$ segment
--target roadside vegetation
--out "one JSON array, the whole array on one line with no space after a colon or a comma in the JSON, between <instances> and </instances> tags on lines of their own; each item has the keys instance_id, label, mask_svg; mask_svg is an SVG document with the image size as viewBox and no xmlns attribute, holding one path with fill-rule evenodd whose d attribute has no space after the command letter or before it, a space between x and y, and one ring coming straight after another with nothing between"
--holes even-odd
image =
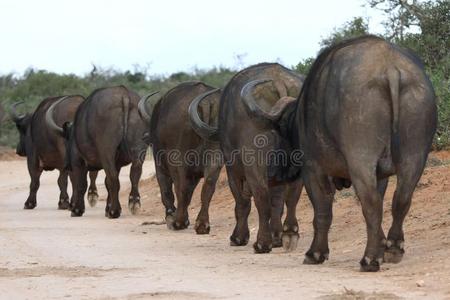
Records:
<instances>
[{"instance_id":1,"label":"roadside vegetation","mask_svg":"<svg viewBox=\"0 0 450 300\"><path fill-rule=\"evenodd\" d=\"M420 56L425 64L427 73L432 81L438 100L439 119L438 128L434 143L435 150L450 147L450 1L446 0L428 1L408 0L367 0L367 7L382 10L385 16L383 37L399 45L410 48ZM218 67L207 70L196 70L192 72L183 72L175 73L169 76L160 76L152 75L147 68L138 66L132 71L120 71L93 66L91 72L82 76L71 74L58 74L42 70L30 69L22 74L8 74L0 75L0 104L7 110L12 103L20 100L25 102L22 111L32 111L43 98L50 96L72 94L88 95L97 88L122 84L143 95L149 92L158 90L164 92L182 82L199 80L216 87L223 87L239 68ZM347 38L354 37L369 33L369 22L361 17L357 17L335 29L328 37L323 37L320 43L321 49ZM9 146L15 146L18 136L14 124L7 118L0 126L0 145ZM297 65L292 68L301 73L306 74L314 61L314 57L302 59Z\"/></svg>"}]
</instances>

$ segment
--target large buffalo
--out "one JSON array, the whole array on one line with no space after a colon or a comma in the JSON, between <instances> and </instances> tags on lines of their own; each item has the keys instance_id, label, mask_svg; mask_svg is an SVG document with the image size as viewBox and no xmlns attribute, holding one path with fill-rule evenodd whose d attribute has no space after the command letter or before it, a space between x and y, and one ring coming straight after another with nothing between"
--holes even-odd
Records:
<instances>
[{"instance_id":1,"label":"large buffalo","mask_svg":"<svg viewBox=\"0 0 450 300\"><path fill-rule=\"evenodd\" d=\"M224 88L220 101L218 130L199 121L197 126L207 137L219 139L227 170L229 185L236 202L235 213L237 224L230 238L232 247L246 245L249 239L248 217L251 206L251 197L253 196L259 215L259 231L254 247L256 253L266 253L271 251L272 247L278 247L282 245L288 250L295 249L298 239L298 225L295 210L302 188L302 184L300 180L288 183L278 183L279 174L274 171L279 164L287 167L292 148L287 139L278 133L279 129L283 131L290 121L282 111L295 108L295 99L298 95L304 78L278 64L265 63L249 67L236 74ZM287 207L287 215L284 225L280 222L285 202ZM272 81L258 81L270 77ZM261 83L257 88L256 83Z\"/></svg>"},{"instance_id":2,"label":"large buffalo","mask_svg":"<svg viewBox=\"0 0 450 300\"><path fill-rule=\"evenodd\" d=\"M74 118L76 110L84 100L83 96L75 95L73 96L57 97L47 98L43 100L32 114L17 115L16 111L16 107L19 103L13 105L11 113L11 118L15 123L20 135L20 139L16 151L18 155L27 157L28 170L31 178L30 193L24 205L24 209L33 209L37 206L36 196L40 183L40 177L43 170L52 170L57 169L61 172L58 179L58 183L60 190L60 195L58 204L58 208L66 210L69 206L69 197L67 193L67 184L68 172L64 169L65 156L66 150L64 140L60 135L52 130L45 121L45 115L51 105L56 103L60 98L65 100L54 107L55 123L60 126L66 122L71 122ZM90 203L94 204L98 197L95 181L98 172L91 172L91 181L88 196Z\"/></svg>"},{"instance_id":3,"label":"large buffalo","mask_svg":"<svg viewBox=\"0 0 450 300\"><path fill-rule=\"evenodd\" d=\"M51 106L47 113L47 122L54 130L63 133L68 145L66 159L73 187L73 194L71 200L72 216L82 216L85 210L85 206L83 198L87 188L86 175L89 170L97 171L103 168L106 174L106 185L108 193L105 215L111 218L118 218L121 213L121 206L119 202L119 191L120 185L118 177L121 167L131 163L130 177L132 186L129 198L129 208L132 213L136 213L140 207L140 197L138 189L138 185L142 170L142 166L147 146L141 139L145 129L145 124L139 115L137 107L139 100L139 96L122 85L117 87L103 88L94 91L79 107L75 116L73 123L66 123L62 126L55 123L52 117L54 109L63 99Z\"/></svg>"},{"instance_id":4,"label":"large buffalo","mask_svg":"<svg viewBox=\"0 0 450 300\"><path fill-rule=\"evenodd\" d=\"M305 263L321 263L329 257L328 234L332 219L332 204L335 191L329 176L352 183L360 201L367 228L367 243L363 258L360 262L362 271L378 271L383 260L387 262L400 262L404 253L404 242L403 223L410 206L412 195L424 168L436 128L437 118L435 95L422 63L413 53L374 36L366 36L339 43L324 50L317 58L305 81L296 110L291 116L295 121L293 140L304 152L303 179L314 208L314 240L306 254ZM392 204L392 225L386 238L382 228L383 200L389 176L397 175L397 185Z\"/></svg>"},{"instance_id":5,"label":"large buffalo","mask_svg":"<svg viewBox=\"0 0 450 300\"><path fill-rule=\"evenodd\" d=\"M150 139L152 146L156 167L156 175L160 187L162 200L166 211L166 219L168 227L175 230L187 228L189 224L188 208L194 190L200 179L204 178L201 195L201 209L196 220L195 229L198 234L207 234L210 230L209 216L208 209L223 162L219 144L201 136L195 122L191 124L188 109L196 109L194 116L199 118L210 126L216 127L218 114L220 91L200 82L185 82L170 90L152 107L151 112L146 109L144 103L147 99L143 99L140 105L141 113L149 123ZM174 195L172 189L174 184L177 201L177 208L174 204ZM190 107L195 102L195 106ZM202 104L198 105L201 100Z\"/></svg>"}]
</instances>

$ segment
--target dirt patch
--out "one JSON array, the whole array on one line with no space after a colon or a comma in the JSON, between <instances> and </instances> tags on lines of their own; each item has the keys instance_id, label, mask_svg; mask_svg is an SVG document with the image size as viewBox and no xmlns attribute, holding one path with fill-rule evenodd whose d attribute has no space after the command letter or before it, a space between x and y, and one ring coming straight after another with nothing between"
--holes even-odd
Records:
<instances>
[{"instance_id":1,"label":"dirt patch","mask_svg":"<svg viewBox=\"0 0 450 300\"><path fill-rule=\"evenodd\" d=\"M447 262L450 254L450 164L450 152L440 152L430 154L430 161L418 185L414 195L411 208L404 224L406 252L405 257L400 264L383 264L380 274L386 278L391 278L398 285L408 289L420 289L425 293L440 290L450 298L450 266ZM358 263L363 253L366 241L366 229L359 201L352 188L337 193L335 199L333 210L333 222L330 232L329 240L330 244L330 259L324 265L336 267L357 272L359 267ZM235 223L234 216L234 200L229 190L225 171L223 170L218 181L216 191L212 200L210 211L211 235L221 235L226 237L230 234ZM164 213L156 178L152 177L141 183L141 195L143 195L143 214L160 225L159 220L163 219ZM303 247L297 255L299 260L307 249L312 239L312 223L313 213L311 205L305 191L303 191L297 210L300 226L300 233L303 245L298 247ZM387 232L392 221L391 212L392 200L396 184L395 177L390 180L384 203L383 229ZM200 207L200 200L201 182L195 191L189 211L191 224L193 224ZM257 213L253 206L249 219L251 235L250 246L255 238L257 231ZM384 294L377 295L356 293L353 295L343 295L350 298L339 299L375 299L383 298ZM419 280L424 280L424 285L418 288L415 283Z\"/></svg>"},{"instance_id":2,"label":"dirt patch","mask_svg":"<svg viewBox=\"0 0 450 300\"><path fill-rule=\"evenodd\" d=\"M14 149L8 147L0 146L0 160L3 161L21 160L25 160L26 159L17 155Z\"/></svg>"},{"instance_id":3,"label":"dirt patch","mask_svg":"<svg viewBox=\"0 0 450 300\"><path fill-rule=\"evenodd\" d=\"M221 299L204 293L189 292L185 291L169 291L167 292L151 292L135 294L128 295L124 297L106 298L102 300L133 300L156 299L187 299L185 300L192 299L206 299L204 300L213 299Z\"/></svg>"},{"instance_id":4,"label":"dirt patch","mask_svg":"<svg viewBox=\"0 0 450 300\"><path fill-rule=\"evenodd\" d=\"M345 289L346 290L342 293L332 294L323 296L318 298L318 299L325 300L394 300L401 299L403 298L397 296L397 295L390 293L379 293L375 292L371 293L367 293L360 291L349 290Z\"/></svg>"},{"instance_id":5,"label":"dirt patch","mask_svg":"<svg viewBox=\"0 0 450 300\"><path fill-rule=\"evenodd\" d=\"M42 267L22 268L13 268L15 269L0 268L0 278L4 277L15 278L31 277L52 276L56 276L73 278L82 277L100 277L110 272L121 271L125 271L129 272L134 270L129 269L109 268L111 269L95 268L87 267L83 266L71 267L56 267L40 266Z\"/></svg>"},{"instance_id":6,"label":"dirt patch","mask_svg":"<svg viewBox=\"0 0 450 300\"><path fill-rule=\"evenodd\" d=\"M234 226L234 200L229 190L225 171L221 175L211 205L211 234L201 236L196 235L192 225L183 231L169 231L164 223L164 211L156 179L149 176L152 166L150 162L144 164L144 179L141 184L142 214L132 216L127 209L129 186L129 168L123 168L120 177L121 185L122 217L112 220L104 217L105 202L101 200L95 208L87 207L83 218L71 218L69 212L57 210L56 202L59 192L56 183L58 172L43 172L37 207L33 211L21 209L28 194L29 178L25 161L0 161L0 258L0 295L6 299L182 299L314 299L318 297L335 297L327 299L450 299L450 201L450 165L442 163L429 164L415 192L411 209L405 223L406 254L401 264L384 264L380 272L368 274L359 272L359 264L366 242L366 229L359 202L351 188L338 193L334 205L334 218L329 237L330 259L320 266L302 265L303 255L310 245L313 234L312 224L313 210L304 191L296 212L300 223L300 238L297 250L287 254L281 249L274 249L270 254L254 255L252 245L256 237L258 226L256 209L252 209L249 220L251 237L248 245L243 247L229 247L229 238ZM384 217L384 230L388 229L391 222L390 205L396 182L395 178L390 181L385 200ZM200 183L194 195L189 214L193 225L200 206ZM100 199L105 199L104 174L100 173L98 182Z\"/></svg>"}]
</instances>

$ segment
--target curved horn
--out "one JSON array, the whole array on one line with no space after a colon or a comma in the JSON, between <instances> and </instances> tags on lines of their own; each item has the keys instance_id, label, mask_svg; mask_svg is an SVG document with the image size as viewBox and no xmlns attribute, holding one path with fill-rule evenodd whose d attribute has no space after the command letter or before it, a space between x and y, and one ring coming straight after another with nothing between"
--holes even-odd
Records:
<instances>
[{"instance_id":1,"label":"curved horn","mask_svg":"<svg viewBox=\"0 0 450 300\"><path fill-rule=\"evenodd\" d=\"M26 116L25 114L19 115L17 114L16 109L17 106L24 103L23 101L18 101L11 105L10 114L13 121L16 122L16 123L21 121Z\"/></svg>"},{"instance_id":2,"label":"curved horn","mask_svg":"<svg viewBox=\"0 0 450 300\"><path fill-rule=\"evenodd\" d=\"M148 109L147 111L146 104L147 100L152 96L160 92L158 91L151 93L141 98L138 104L138 110L142 118L150 125L151 117L155 104L161 99L158 99L158 101L154 101L149 104L151 104L149 112Z\"/></svg>"},{"instance_id":3,"label":"curved horn","mask_svg":"<svg viewBox=\"0 0 450 300\"><path fill-rule=\"evenodd\" d=\"M252 94L253 90L257 85L272 81L271 79L261 79L259 80L254 80L249 82L242 88L241 93L242 100L245 107L249 115L264 120L268 120L272 122L276 122L281 116L283 112L285 107L295 99L291 97L283 97L279 99L269 112L264 111L257 103Z\"/></svg>"},{"instance_id":4,"label":"curved horn","mask_svg":"<svg viewBox=\"0 0 450 300\"><path fill-rule=\"evenodd\" d=\"M205 139L209 140L218 141L218 127L213 127L203 121L200 117L198 113L198 106L201 101L208 96L221 90L219 89L214 89L207 92L201 94L196 97L191 103L188 109L189 116L191 125L194 131L200 136Z\"/></svg>"},{"instance_id":5,"label":"curved horn","mask_svg":"<svg viewBox=\"0 0 450 300\"><path fill-rule=\"evenodd\" d=\"M58 134L63 135L63 129L56 124L53 118L53 112L55 107L60 103L69 97L70 96L65 96L60 99L52 104L48 109L46 112L45 116L45 120L50 129L57 132Z\"/></svg>"}]
</instances>

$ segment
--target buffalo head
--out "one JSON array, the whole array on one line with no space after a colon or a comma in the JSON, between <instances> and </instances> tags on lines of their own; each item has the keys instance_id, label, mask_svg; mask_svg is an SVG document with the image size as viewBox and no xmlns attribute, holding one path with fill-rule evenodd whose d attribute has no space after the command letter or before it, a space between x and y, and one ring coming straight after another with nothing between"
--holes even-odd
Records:
<instances>
[{"instance_id":1,"label":"buffalo head","mask_svg":"<svg viewBox=\"0 0 450 300\"><path fill-rule=\"evenodd\" d=\"M19 115L16 111L16 107L24 102L17 102L12 105L10 114L11 118L14 122L19 132L19 142L16 148L16 153L20 156L25 156L27 155L26 146L26 139L27 133L31 123L31 115L27 113L28 114L23 114Z\"/></svg>"}]
</instances>

